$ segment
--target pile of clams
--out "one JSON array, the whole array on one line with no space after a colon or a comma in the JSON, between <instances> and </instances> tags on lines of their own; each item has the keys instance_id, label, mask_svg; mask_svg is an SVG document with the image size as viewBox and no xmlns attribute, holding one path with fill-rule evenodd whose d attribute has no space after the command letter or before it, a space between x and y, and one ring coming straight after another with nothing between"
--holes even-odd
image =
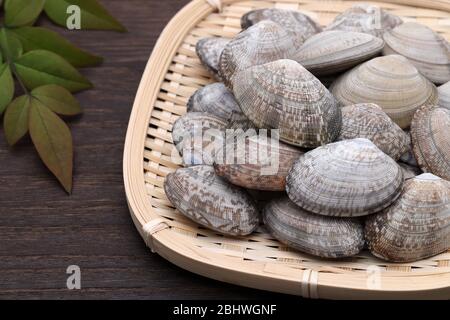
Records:
<instances>
[{"instance_id":1,"label":"pile of clams","mask_svg":"<svg viewBox=\"0 0 450 320\"><path fill-rule=\"evenodd\" d=\"M195 222L220 234L243 237L261 227L270 232L274 238L295 250L325 259L337 259L355 256L367 247L376 257L387 261L404 263L426 259L450 250L450 47L445 39L427 27L416 23L403 23L402 19L373 5L355 5L340 15L328 26L322 26L302 12L271 8L254 10L244 15L241 21L242 31L234 39L212 38L199 39L196 49L199 59L217 82L199 89L188 101L186 114L174 123L172 133L177 159L182 155L183 167L166 176L164 187L167 197L179 212Z\"/></svg>"}]
</instances>

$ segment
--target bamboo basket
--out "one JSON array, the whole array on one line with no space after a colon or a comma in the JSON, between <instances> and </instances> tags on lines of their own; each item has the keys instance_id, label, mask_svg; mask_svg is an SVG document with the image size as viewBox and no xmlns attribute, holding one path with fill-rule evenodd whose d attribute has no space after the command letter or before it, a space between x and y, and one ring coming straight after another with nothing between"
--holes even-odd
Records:
<instances>
[{"instance_id":1,"label":"bamboo basket","mask_svg":"<svg viewBox=\"0 0 450 320\"><path fill-rule=\"evenodd\" d=\"M360 1L326 0L270 0L266 1L206 0L193 0L171 20L158 40L143 76L136 98L129 124L124 153L124 179L128 203L136 227L152 251L179 266L192 272L221 281L253 288L313 298L340 299L418 299L427 298L450 299L450 251L433 258L409 264L390 264L377 259L365 252L351 259L335 261L318 259L289 249L272 238L262 227L251 236L238 239L225 237L203 228L187 219L175 210L165 195L163 185L166 175L179 167L172 160L173 146L170 131L175 120L186 112L186 101L197 89L212 82L212 78L201 65L195 53L195 44L202 37L210 36L233 37L240 31L240 16L255 8L273 7L299 10L318 20L323 25L330 23L336 15ZM415 20L429 26L450 40L450 0L385 0L367 2L376 4L402 17L406 21Z\"/></svg>"}]
</instances>

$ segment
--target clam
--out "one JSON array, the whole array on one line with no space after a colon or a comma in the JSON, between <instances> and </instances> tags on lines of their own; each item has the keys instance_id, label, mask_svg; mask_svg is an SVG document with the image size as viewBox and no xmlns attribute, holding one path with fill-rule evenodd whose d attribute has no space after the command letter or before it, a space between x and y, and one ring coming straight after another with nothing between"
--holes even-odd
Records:
<instances>
[{"instance_id":1,"label":"clam","mask_svg":"<svg viewBox=\"0 0 450 320\"><path fill-rule=\"evenodd\" d=\"M412 137L414 154L418 164L423 171L431 173L449 181L450 179L450 110L434 106L424 106L418 110L414 117L411 128L411 133Z\"/></svg>"},{"instance_id":2,"label":"clam","mask_svg":"<svg viewBox=\"0 0 450 320\"><path fill-rule=\"evenodd\" d=\"M293 39L300 45L307 39L316 34L322 31L322 29L318 23L308 16L302 13L297 11L274 8L267 8L250 11L241 18L241 25L244 30L264 20L269 20L277 23L293 35Z\"/></svg>"},{"instance_id":3,"label":"clam","mask_svg":"<svg viewBox=\"0 0 450 320\"><path fill-rule=\"evenodd\" d=\"M242 189L232 185L216 175L212 166L201 166L179 169L175 172L170 174L165 178L164 189L167 196L171 202L182 214L205 227L227 235L240 236L251 234L259 225L259 213L255 203L251 197Z\"/></svg>"},{"instance_id":4,"label":"clam","mask_svg":"<svg viewBox=\"0 0 450 320\"><path fill-rule=\"evenodd\" d=\"M436 104L438 99L437 88L428 80L404 57L397 55L386 56L375 58L349 71L336 80L330 89L337 99L344 105L351 105L361 103L374 103L382 107L389 117L403 129L407 128L410 126L413 115L418 108L425 104Z\"/></svg>"},{"instance_id":5,"label":"clam","mask_svg":"<svg viewBox=\"0 0 450 320\"><path fill-rule=\"evenodd\" d=\"M378 105L372 104L358 104L342 108L343 125L338 140L347 140L357 138L366 138L370 140L382 151L394 159L397 160L409 150L409 140L407 135L398 125L394 123Z\"/></svg>"},{"instance_id":6,"label":"clam","mask_svg":"<svg viewBox=\"0 0 450 320\"><path fill-rule=\"evenodd\" d=\"M263 218L266 227L276 239L288 246L306 253L324 258L342 258L354 256L360 252L363 248L365 243L364 238L364 226L358 219L350 218L341 218L320 216L306 211L296 205L286 197L274 200L267 204L263 211Z\"/></svg>"},{"instance_id":7,"label":"clam","mask_svg":"<svg viewBox=\"0 0 450 320\"><path fill-rule=\"evenodd\" d=\"M225 47L232 39L213 37L211 38L206 38L200 39L195 47L195 50L200 60L203 65L217 80L221 80L219 73L219 62L222 52Z\"/></svg>"},{"instance_id":8,"label":"clam","mask_svg":"<svg viewBox=\"0 0 450 320\"><path fill-rule=\"evenodd\" d=\"M206 164L213 165L215 154L222 149L225 138L225 133L228 123L221 119L207 113L193 112L180 117L175 123L172 130L172 139L175 146L183 158L184 165L188 166Z\"/></svg>"},{"instance_id":9,"label":"clam","mask_svg":"<svg viewBox=\"0 0 450 320\"><path fill-rule=\"evenodd\" d=\"M259 129L279 129L280 140L290 144L302 147L316 147L333 141L337 138L342 124L341 113L338 103L329 91L309 72L298 63L292 60L284 59L262 65L252 67L237 73L233 79L233 92L243 112Z\"/></svg>"},{"instance_id":10,"label":"clam","mask_svg":"<svg viewBox=\"0 0 450 320\"><path fill-rule=\"evenodd\" d=\"M450 81L450 53L447 40L426 26L412 22L407 22L384 34L384 38L386 45L383 51L383 55L395 54L399 54L409 59L424 76L434 83L441 84Z\"/></svg>"},{"instance_id":11,"label":"clam","mask_svg":"<svg viewBox=\"0 0 450 320\"><path fill-rule=\"evenodd\" d=\"M357 4L336 17L335 20L324 30L337 30L367 33L381 38L386 31L390 30L403 23L402 19L395 15L391 14L377 6L362 3L364 4Z\"/></svg>"},{"instance_id":12,"label":"clam","mask_svg":"<svg viewBox=\"0 0 450 320\"><path fill-rule=\"evenodd\" d=\"M407 165L409 164L398 162L400 163L398 163L401 168L403 172L404 178L404 180L408 180L420 175L423 173L421 169L415 166Z\"/></svg>"},{"instance_id":13,"label":"clam","mask_svg":"<svg viewBox=\"0 0 450 320\"><path fill-rule=\"evenodd\" d=\"M445 84L441 86L438 88L439 98L439 106L448 109L450 109L450 81Z\"/></svg>"},{"instance_id":14,"label":"clam","mask_svg":"<svg viewBox=\"0 0 450 320\"><path fill-rule=\"evenodd\" d=\"M240 128L244 129L252 127L251 123L242 111L231 91L222 83L214 83L204 87L195 92L188 102L187 106L188 112L205 112L217 117L228 123L228 127L237 129Z\"/></svg>"},{"instance_id":15,"label":"clam","mask_svg":"<svg viewBox=\"0 0 450 320\"><path fill-rule=\"evenodd\" d=\"M416 261L431 257L444 252L450 248L450 182L441 179L431 174L424 174L406 182L400 197L391 207L380 213L368 218L366 222L365 232L370 250L376 256L382 259L394 262L409 262Z\"/></svg>"},{"instance_id":16,"label":"clam","mask_svg":"<svg viewBox=\"0 0 450 320\"><path fill-rule=\"evenodd\" d=\"M370 141L366 139L354 139L339 142L320 147L305 154L295 163L287 178L287 193L291 200L305 210L321 215L347 217L365 216L382 210L387 207L399 196L403 182L403 172L396 162L380 150Z\"/></svg>"},{"instance_id":17,"label":"clam","mask_svg":"<svg viewBox=\"0 0 450 320\"><path fill-rule=\"evenodd\" d=\"M280 59L291 57L300 48L296 44L291 33L288 32L278 24L269 20L264 20L242 32L226 46L221 55L219 66L219 74L229 88L232 84L231 80L234 74L240 71L256 65L260 65Z\"/></svg>"},{"instance_id":18,"label":"clam","mask_svg":"<svg viewBox=\"0 0 450 320\"><path fill-rule=\"evenodd\" d=\"M223 157L215 162L216 173L236 185L250 189L258 190L277 191L284 191L286 186L286 177L293 164L304 153L298 149L279 141L278 139L265 136L261 135L246 136L248 135L241 135L234 139L227 140L224 148Z\"/></svg>"},{"instance_id":19,"label":"clam","mask_svg":"<svg viewBox=\"0 0 450 320\"><path fill-rule=\"evenodd\" d=\"M201 39L197 42L196 48L196 52L199 58L202 63L207 69L216 79L220 80L220 77L218 73L218 69L220 57L225 47L231 40L224 38L213 37L209 38L205 38Z\"/></svg>"},{"instance_id":20,"label":"clam","mask_svg":"<svg viewBox=\"0 0 450 320\"><path fill-rule=\"evenodd\" d=\"M303 44L294 60L298 61L303 66L315 75L320 76L334 74L347 70L377 55L382 51L384 44L383 40L368 34L354 32L338 31L326 31L311 37Z\"/></svg>"}]
</instances>

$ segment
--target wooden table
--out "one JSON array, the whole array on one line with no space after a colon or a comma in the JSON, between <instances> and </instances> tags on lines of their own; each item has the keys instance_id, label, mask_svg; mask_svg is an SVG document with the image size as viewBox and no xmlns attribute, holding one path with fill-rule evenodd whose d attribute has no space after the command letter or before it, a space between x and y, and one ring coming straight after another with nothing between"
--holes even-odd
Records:
<instances>
[{"instance_id":1,"label":"wooden table","mask_svg":"<svg viewBox=\"0 0 450 320\"><path fill-rule=\"evenodd\" d=\"M153 47L161 31L170 19L189 0L101 0L107 7L130 31L126 34L107 32L70 32L55 28L80 46L105 57L105 62L101 67L82 70L95 85L95 89L78 94L84 108L84 116L70 122L75 146L75 167L73 196L67 196L39 160L28 137L12 150L6 144L2 129L0 135L0 299L198 299L213 299L272 298L278 295L228 285L197 276L174 266L157 255L151 254L137 233L129 215L125 197L122 175L122 161L124 140L129 116L137 88L144 68ZM78 265L81 269L81 290L70 291L66 287L68 265ZM45 18L39 24L49 25Z\"/></svg>"}]
</instances>

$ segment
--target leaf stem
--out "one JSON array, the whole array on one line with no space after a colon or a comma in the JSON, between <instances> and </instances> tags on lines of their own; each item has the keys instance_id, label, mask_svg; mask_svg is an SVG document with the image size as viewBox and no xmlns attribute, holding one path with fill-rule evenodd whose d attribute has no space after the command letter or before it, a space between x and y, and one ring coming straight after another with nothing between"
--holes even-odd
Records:
<instances>
[{"instance_id":1,"label":"leaf stem","mask_svg":"<svg viewBox=\"0 0 450 320\"><path fill-rule=\"evenodd\" d=\"M17 80L20 86L24 92L25 94L29 96L30 94L29 90L26 87L17 71L17 70L14 63L11 62L11 60L8 60L8 61L11 71Z\"/></svg>"},{"instance_id":2,"label":"leaf stem","mask_svg":"<svg viewBox=\"0 0 450 320\"><path fill-rule=\"evenodd\" d=\"M12 73L14 75L25 94L29 96L30 94L29 90L28 90L23 82L23 81L18 73L12 58L11 55L7 35L6 37L6 32L4 28L2 28L1 31L4 37L5 41L4 46L6 47L0 46L0 50L1 50L4 56L6 61L5 61L8 65L9 66Z\"/></svg>"}]
</instances>

